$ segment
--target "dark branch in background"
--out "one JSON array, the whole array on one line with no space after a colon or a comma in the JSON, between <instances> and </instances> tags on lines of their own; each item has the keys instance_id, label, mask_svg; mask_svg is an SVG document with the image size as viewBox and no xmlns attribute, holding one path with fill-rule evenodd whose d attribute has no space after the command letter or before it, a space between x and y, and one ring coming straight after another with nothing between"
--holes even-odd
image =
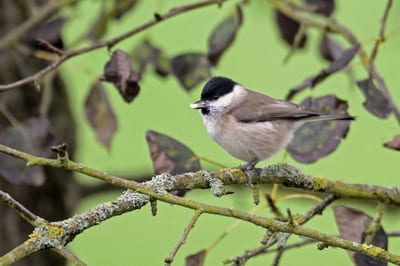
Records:
<instances>
[{"instance_id":1,"label":"dark branch in background","mask_svg":"<svg viewBox=\"0 0 400 266\"><path fill-rule=\"evenodd\" d=\"M291 5L284 1L276 0L268 0L275 8L287 16L296 21L302 25L306 27L313 27L318 29L324 32L328 32L335 33L341 35L353 46L360 43L350 29L343 25L331 19L320 20L316 20L302 15L294 9ZM399 109L393 100L387 88L383 79L379 73L376 68L370 61L368 55L365 51L361 46L358 51L358 54L365 69L370 73L371 77L377 81L379 85L379 89L385 96L390 103L391 108L397 119L400 124L400 111ZM388 13L390 7L386 9Z\"/></svg>"},{"instance_id":2,"label":"dark branch in background","mask_svg":"<svg viewBox=\"0 0 400 266\"><path fill-rule=\"evenodd\" d=\"M222 0L207 0L174 8L164 14L159 14L154 18L147 22L133 29L114 38L107 40L98 42L81 49L66 51L56 60L40 71L32 75L25 78L9 84L5 85L0 85L0 92L9 90L9 89L29 83L39 79L48 73L52 71L57 68L66 61L71 58L100 48L105 47L111 48L118 43L149 28L165 20L186 12L199 8L204 7L215 4L221 4Z\"/></svg>"},{"instance_id":3,"label":"dark branch in background","mask_svg":"<svg viewBox=\"0 0 400 266\"><path fill-rule=\"evenodd\" d=\"M376 41L369 60L370 66L372 66L377 54L377 52L381 43L382 43L386 40L385 39L384 33L388 16L390 8L391 8L392 4L392 0L388 0L388 2L385 9L384 14L381 21L381 25L379 33L379 35ZM370 77L372 77L372 74L370 70Z\"/></svg>"},{"instance_id":4,"label":"dark branch in background","mask_svg":"<svg viewBox=\"0 0 400 266\"><path fill-rule=\"evenodd\" d=\"M38 13L31 17L23 23L16 28L4 35L0 40L0 50L3 50L13 45L30 30L40 23L44 21L48 18L54 15L58 10L67 5L74 3L77 0L59 0L55 1L49 1L48 4L38 9Z\"/></svg>"}]
</instances>

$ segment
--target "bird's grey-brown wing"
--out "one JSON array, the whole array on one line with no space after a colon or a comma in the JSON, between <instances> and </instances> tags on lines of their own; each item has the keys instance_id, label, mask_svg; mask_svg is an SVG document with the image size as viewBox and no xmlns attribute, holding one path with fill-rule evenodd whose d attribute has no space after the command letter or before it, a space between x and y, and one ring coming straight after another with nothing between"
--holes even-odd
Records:
<instances>
[{"instance_id":1,"label":"bird's grey-brown wing","mask_svg":"<svg viewBox=\"0 0 400 266\"><path fill-rule=\"evenodd\" d=\"M297 120L308 117L313 116L318 116L319 113L306 107L285 101L278 100L262 94L248 90L248 94L245 100L237 107L231 110L231 114L234 116L237 121L244 122L262 122L266 121L287 120Z\"/></svg>"}]
</instances>

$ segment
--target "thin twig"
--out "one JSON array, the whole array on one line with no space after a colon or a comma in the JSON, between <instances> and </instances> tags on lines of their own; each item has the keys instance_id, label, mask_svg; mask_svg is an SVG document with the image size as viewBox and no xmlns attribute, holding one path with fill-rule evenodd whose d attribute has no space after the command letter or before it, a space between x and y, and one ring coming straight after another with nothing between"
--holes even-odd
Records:
<instances>
[{"instance_id":1,"label":"thin twig","mask_svg":"<svg viewBox=\"0 0 400 266\"><path fill-rule=\"evenodd\" d=\"M290 58L295 52L296 51L305 35L307 27L303 24L300 24L300 26L295 36L289 52L288 53L285 57L283 61L284 65L285 64L289 61Z\"/></svg>"},{"instance_id":2,"label":"thin twig","mask_svg":"<svg viewBox=\"0 0 400 266\"><path fill-rule=\"evenodd\" d=\"M377 54L378 49L381 43L382 43L386 40L385 39L384 33L388 16L390 9L392 5L392 0L388 0L383 16L381 20L381 25L379 33L378 38L377 38L371 54L369 62L370 64L370 66L372 66ZM371 71L371 69L369 74L371 78L372 75Z\"/></svg>"},{"instance_id":3,"label":"thin twig","mask_svg":"<svg viewBox=\"0 0 400 266\"><path fill-rule=\"evenodd\" d=\"M0 200L4 202L10 207L16 211L20 216L34 226L37 226L39 217L30 211L24 206L16 200L13 198L7 193L1 190L0 191Z\"/></svg>"},{"instance_id":4,"label":"thin twig","mask_svg":"<svg viewBox=\"0 0 400 266\"><path fill-rule=\"evenodd\" d=\"M176 245L169 255L169 257L165 259L165 265L171 265L175 256L179 249L185 242L187 238L189 233L194 226L196 222L202 213L202 210L196 210L192 218L189 223L185 229L183 234L181 238Z\"/></svg>"},{"instance_id":5,"label":"thin twig","mask_svg":"<svg viewBox=\"0 0 400 266\"><path fill-rule=\"evenodd\" d=\"M66 259L73 264L79 266L86 266L87 264L82 261L74 254L64 246L60 245L59 245L52 249L52 250L64 257Z\"/></svg>"},{"instance_id":6,"label":"thin twig","mask_svg":"<svg viewBox=\"0 0 400 266\"><path fill-rule=\"evenodd\" d=\"M275 257L272 265L274 266L278 266L281 258L282 258L283 253L284 251L283 249L279 249L277 252L276 256Z\"/></svg>"},{"instance_id":7,"label":"thin twig","mask_svg":"<svg viewBox=\"0 0 400 266\"><path fill-rule=\"evenodd\" d=\"M329 196L325 198L322 202L316 205L311 209L308 211L304 217L304 220L301 221L300 224L304 224L316 215L319 214L321 215L324 209L337 199L339 198L334 195L329 195Z\"/></svg>"},{"instance_id":8,"label":"thin twig","mask_svg":"<svg viewBox=\"0 0 400 266\"><path fill-rule=\"evenodd\" d=\"M384 204L379 202L377 205L376 212L376 213L373 219L366 229L365 230L366 235L365 238L364 243L367 244L371 244L373 241L377 232L381 227L381 221L383 213L385 206Z\"/></svg>"},{"instance_id":9,"label":"thin twig","mask_svg":"<svg viewBox=\"0 0 400 266\"><path fill-rule=\"evenodd\" d=\"M104 47L112 48L116 44L151 27L163 21L178 15L198 8L205 7L210 5L217 4L221 2L221 0L208 0L186 5L171 9L171 10L164 14L159 14L158 18L154 18L147 22L135 28L116 37L106 40L98 42L81 49L66 51L55 61L50 64L38 72L32 75L12 83L4 85L0 85L0 92L9 90L9 89L29 83L39 79L48 73L52 71L57 68L66 61L73 57Z\"/></svg>"},{"instance_id":10,"label":"thin twig","mask_svg":"<svg viewBox=\"0 0 400 266\"><path fill-rule=\"evenodd\" d=\"M271 210L275 215L278 218L282 218L283 216L282 212L279 209L276 205L275 202L271 196L267 194L266 197L267 202Z\"/></svg>"},{"instance_id":11,"label":"thin twig","mask_svg":"<svg viewBox=\"0 0 400 266\"><path fill-rule=\"evenodd\" d=\"M50 43L45 40L41 39L37 39L38 44L49 51L55 53L60 56L62 56L64 53L64 51L56 47Z\"/></svg>"}]
</instances>

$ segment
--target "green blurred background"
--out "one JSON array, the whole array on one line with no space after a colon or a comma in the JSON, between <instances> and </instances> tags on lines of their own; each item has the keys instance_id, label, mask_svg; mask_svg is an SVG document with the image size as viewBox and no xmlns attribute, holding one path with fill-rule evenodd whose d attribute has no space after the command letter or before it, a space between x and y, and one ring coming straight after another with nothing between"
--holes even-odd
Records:
<instances>
[{"instance_id":1,"label":"green blurred background","mask_svg":"<svg viewBox=\"0 0 400 266\"><path fill-rule=\"evenodd\" d=\"M104 48L68 61L61 68L63 76L68 82L73 111L78 123L79 148L75 160L100 170L116 174L133 176L153 171L145 136L146 130L153 130L172 136L190 147L197 155L209 158L227 166L238 166L241 162L233 158L210 139L197 112L189 108L189 104L199 98L201 86L189 94L182 89L174 77L163 79L147 71L142 80L140 95L130 104L125 103L111 84L106 86L118 119L119 127L109 151L97 143L94 133L85 119L83 105L93 80L101 74L105 63L109 60L110 53ZM212 74L228 76L249 88L282 99L291 87L299 84L307 77L316 73L326 65L317 52L320 33L310 28L307 48L296 52L287 64L282 64L289 48L280 39L274 23L274 15L268 1L251 1L243 8L244 22L234 43L224 55ZM392 116L385 120L374 117L362 107L364 98L348 74L343 71L323 81L314 91L308 90L295 98L294 102L299 102L309 95L318 96L334 94L350 103L349 113L358 117L352 124L348 136L334 153L310 165L303 165L289 158L287 162L296 166L307 173L352 183L368 183L389 186L399 185L399 153L383 148L382 144L398 133L398 123ZM148 205L141 210L113 218L80 234L67 246L89 265L161 265L180 237L185 227L191 218L193 211L159 202L157 216L153 218ZM165 21L154 27L119 44L115 48L131 51L144 38L148 38L169 56L185 52L206 52L208 37L215 25L228 15L236 1L229 1L221 7L211 6L193 11ZM367 51L372 49L386 1L343 1L337 1L335 19L349 27L357 36ZM223 259L242 254L246 250L257 247L266 230L243 222L206 256L206 265L221 265ZM184 265L184 257L207 247L235 221L224 217L203 215L190 234L185 245L180 249L175 260L175 265ZM140 1L136 8L121 20L111 23L105 38L110 38L135 27L151 19L154 12L163 13L174 7L190 3L182 0L160 1ZM376 66L383 76L394 99L400 104L400 79L398 63L400 59L400 34L392 34L377 55ZM347 253L339 249L329 248L319 252L314 244L284 253L281 265L318 265L322 262L326 265L351 265ZM84 33L101 10L102 1L88 0L79 2L78 7L64 11L73 17L66 25L63 33L67 46ZM222 198L215 198L210 191L194 191L187 194L188 198L206 203L246 210L254 208L251 189L236 189L236 193ZM306 226L334 234L338 233L331 209L327 209L322 216L316 217ZM306 199L281 201L278 206L284 210L289 206L293 213L302 214L316 203ZM89 198L82 202L76 213L87 211L99 203L114 199L121 193L117 191ZM383 218L383 226L388 231L396 230L399 226L396 208L387 208ZM387 32L398 31L399 3L394 1L388 21ZM359 201L339 201L334 204L346 204L374 215L374 204L364 204ZM351 64L355 80L363 79L368 76L357 57ZM248 265L271 265L274 255L267 255L250 260ZM282 152L265 162L259 163L259 167L281 162L283 157ZM400 252L400 241L392 238L389 242L389 251ZM218 170L215 166L202 162L203 169ZM269 209L262 209L258 214L273 217ZM299 192L294 190L280 190L279 195ZM81 182L96 182L85 176L80 176ZM263 191L270 192L271 186L264 186ZM297 238L292 236L289 242L294 242ZM348 47L340 36L339 41Z\"/></svg>"}]
</instances>

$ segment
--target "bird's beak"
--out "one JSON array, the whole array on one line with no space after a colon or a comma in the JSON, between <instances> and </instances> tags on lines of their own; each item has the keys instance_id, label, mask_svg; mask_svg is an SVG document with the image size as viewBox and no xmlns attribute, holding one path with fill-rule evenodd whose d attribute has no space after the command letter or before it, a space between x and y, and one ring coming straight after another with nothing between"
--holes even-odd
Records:
<instances>
[{"instance_id":1,"label":"bird's beak","mask_svg":"<svg viewBox=\"0 0 400 266\"><path fill-rule=\"evenodd\" d=\"M199 109L206 108L208 107L208 103L204 101L198 100L200 101L196 101L195 103L190 104L190 107L194 109Z\"/></svg>"}]
</instances>

